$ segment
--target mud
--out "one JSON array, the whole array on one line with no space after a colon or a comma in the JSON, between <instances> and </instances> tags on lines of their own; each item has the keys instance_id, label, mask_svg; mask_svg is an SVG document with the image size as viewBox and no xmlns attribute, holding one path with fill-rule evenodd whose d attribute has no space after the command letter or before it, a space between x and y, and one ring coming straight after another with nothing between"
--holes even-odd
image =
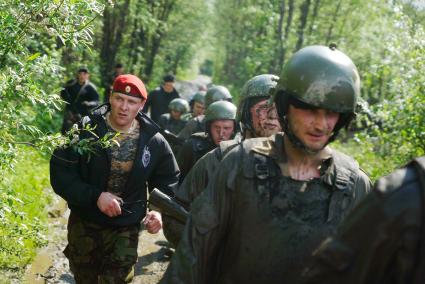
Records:
<instances>
[{"instance_id":1,"label":"mud","mask_svg":"<svg viewBox=\"0 0 425 284\"><path fill-rule=\"evenodd\" d=\"M40 284L48 283L71 284L75 283L71 271L70 273L68 262L62 252L66 245L66 225L69 212L66 208L65 203L59 199L56 208L60 208L49 212L50 219L49 238L49 245L39 251L33 262L27 269L21 283ZM139 284L151 284L158 283L167 267L173 251L169 246L161 230L158 234L152 235L143 230L140 235L138 251L139 257L135 269L135 277L132 283Z\"/></svg>"}]
</instances>

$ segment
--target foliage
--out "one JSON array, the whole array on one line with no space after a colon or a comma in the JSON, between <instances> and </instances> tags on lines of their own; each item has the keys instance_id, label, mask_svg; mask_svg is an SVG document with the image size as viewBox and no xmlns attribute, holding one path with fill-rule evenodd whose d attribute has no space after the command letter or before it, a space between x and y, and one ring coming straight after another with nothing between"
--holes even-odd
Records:
<instances>
[{"instance_id":1,"label":"foliage","mask_svg":"<svg viewBox=\"0 0 425 284\"><path fill-rule=\"evenodd\" d=\"M356 136L356 147L349 143L347 149L362 149L354 155L364 162L368 170L375 177L385 173L397 166L401 166L414 156L424 155L425 149L424 138L425 134L424 76L424 10L415 9L405 0L402 6L395 1L391 2L383 0L338 1L322 0L318 1L300 0L276 1L245 1L229 0L216 0L215 5L216 24L214 26L217 36L214 63L214 80L232 87L232 92L237 94L241 87L249 78L262 73L270 73L279 74L285 62L289 56L303 46L315 44L327 45L331 42L336 42L339 48L351 57L357 66L362 80L362 96L370 106L368 117L360 116L361 123Z\"/></svg>"},{"instance_id":2,"label":"foliage","mask_svg":"<svg viewBox=\"0 0 425 284\"><path fill-rule=\"evenodd\" d=\"M45 190L49 186L48 171L48 166L45 159L41 158L35 151L18 151L19 161L14 172L9 172L3 175L3 179L0 182L0 217L0 268L5 269L22 269L34 256L36 248L46 243L45 233L47 228L45 224L47 215L45 206L48 202L48 196Z\"/></svg>"},{"instance_id":3,"label":"foliage","mask_svg":"<svg viewBox=\"0 0 425 284\"><path fill-rule=\"evenodd\" d=\"M102 13L103 5L94 0L67 0L59 1L37 0L25 1L7 0L0 3L0 173L1 177L0 186L0 268L21 268L31 260L37 247L44 244L45 216L44 207L48 202L42 191L48 184L47 161L40 158L28 147L23 148L22 145L31 146L43 153L50 153L53 148L68 141L66 137L54 133L55 127L52 118L57 117L55 113L62 106L58 94L63 69L61 65L61 49L67 44L72 46L87 45L91 42L92 33L88 25Z\"/></svg>"},{"instance_id":4,"label":"foliage","mask_svg":"<svg viewBox=\"0 0 425 284\"><path fill-rule=\"evenodd\" d=\"M46 142L53 141L55 137L48 137L45 129L39 127L40 112L50 117L55 110L59 109L59 99L58 93L61 68L57 57L58 53L50 50L55 47L57 41L61 44L87 44L91 39L91 33L87 26L102 10L102 6L95 1L29 1L23 2L9 0L1 4L0 15L0 152L0 173L7 168L13 167L17 152L17 145L22 144L36 145L42 147Z\"/></svg>"}]
</instances>

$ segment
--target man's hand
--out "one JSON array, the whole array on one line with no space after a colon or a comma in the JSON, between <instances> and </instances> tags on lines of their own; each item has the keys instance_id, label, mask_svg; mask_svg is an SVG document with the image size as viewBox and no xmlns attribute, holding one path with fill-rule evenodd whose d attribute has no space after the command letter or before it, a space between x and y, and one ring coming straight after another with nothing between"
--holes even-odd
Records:
<instances>
[{"instance_id":1,"label":"man's hand","mask_svg":"<svg viewBox=\"0 0 425 284\"><path fill-rule=\"evenodd\" d=\"M148 212L143 220L143 224L144 224L146 229L149 233L154 234L158 233L159 231L162 227L162 220L161 215L159 212L155 211L151 211L149 212Z\"/></svg>"},{"instance_id":2,"label":"man's hand","mask_svg":"<svg viewBox=\"0 0 425 284\"><path fill-rule=\"evenodd\" d=\"M122 199L119 197L109 192L102 192L97 201L97 205L100 211L110 217L114 217L120 215L121 215L121 210L120 203L122 203Z\"/></svg>"}]
</instances>

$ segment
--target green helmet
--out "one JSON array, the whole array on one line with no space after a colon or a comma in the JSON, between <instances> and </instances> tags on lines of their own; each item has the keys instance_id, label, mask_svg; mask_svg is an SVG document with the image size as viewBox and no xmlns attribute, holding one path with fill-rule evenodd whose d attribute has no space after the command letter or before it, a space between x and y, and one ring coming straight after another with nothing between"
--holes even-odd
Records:
<instances>
[{"instance_id":1,"label":"green helmet","mask_svg":"<svg viewBox=\"0 0 425 284\"><path fill-rule=\"evenodd\" d=\"M206 109L205 116L205 122L207 123L216 120L235 120L236 118L236 113L237 109L235 105L230 102L226 101L218 101L213 103Z\"/></svg>"},{"instance_id":2,"label":"green helmet","mask_svg":"<svg viewBox=\"0 0 425 284\"><path fill-rule=\"evenodd\" d=\"M290 60L285 65L276 89L275 101L278 109L279 116L282 117L286 112L288 104L288 99L292 98L308 105L341 113L354 113L360 92L360 80L356 66L348 56L336 49L335 44L329 47L323 46L311 46L303 48L294 54Z\"/></svg>"},{"instance_id":3,"label":"green helmet","mask_svg":"<svg viewBox=\"0 0 425 284\"><path fill-rule=\"evenodd\" d=\"M175 98L177 99L173 99L169 104L168 107L170 111L173 110L178 112L185 113L189 111L189 105L187 101L183 99L179 98Z\"/></svg>"},{"instance_id":4,"label":"green helmet","mask_svg":"<svg viewBox=\"0 0 425 284\"><path fill-rule=\"evenodd\" d=\"M209 88L205 96L205 107L207 107L214 102L222 100L231 102L232 101L232 97L229 91L226 87L219 85Z\"/></svg>"},{"instance_id":5,"label":"green helmet","mask_svg":"<svg viewBox=\"0 0 425 284\"><path fill-rule=\"evenodd\" d=\"M247 81L243 87L241 93L240 100L238 108L237 116L237 120L241 122L242 126L249 129L252 129L252 124L250 110L251 107L258 102L265 99L270 98L273 93L279 79L279 77L271 74L263 74L254 77Z\"/></svg>"},{"instance_id":6,"label":"green helmet","mask_svg":"<svg viewBox=\"0 0 425 284\"><path fill-rule=\"evenodd\" d=\"M197 103L204 104L205 102L205 98L206 92L202 91L198 91L200 92L195 93L192 97L190 101L193 105L194 102L199 102Z\"/></svg>"}]
</instances>

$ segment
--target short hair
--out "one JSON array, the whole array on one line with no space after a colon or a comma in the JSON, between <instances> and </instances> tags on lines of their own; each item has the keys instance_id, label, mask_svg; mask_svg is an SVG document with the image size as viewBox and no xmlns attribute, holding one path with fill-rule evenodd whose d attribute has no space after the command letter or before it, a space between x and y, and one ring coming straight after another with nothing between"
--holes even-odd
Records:
<instances>
[{"instance_id":1,"label":"short hair","mask_svg":"<svg viewBox=\"0 0 425 284\"><path fill-rule=\"evenodd\" d=\"M121 63L117 63L116 65L115 63L115 68L122 68L125 66Z\"/></svg>"},{"instance_id":2,"label":"short hair","mask_svg":"<svg viewBox=\"0 0 425 284\"><path fill-rule=\"evenodd\" d=\"M169 74L168 74L164 76L163 79L164 82L175 82L175 77L173 75Z\"/></svg>"}]
</instances>

